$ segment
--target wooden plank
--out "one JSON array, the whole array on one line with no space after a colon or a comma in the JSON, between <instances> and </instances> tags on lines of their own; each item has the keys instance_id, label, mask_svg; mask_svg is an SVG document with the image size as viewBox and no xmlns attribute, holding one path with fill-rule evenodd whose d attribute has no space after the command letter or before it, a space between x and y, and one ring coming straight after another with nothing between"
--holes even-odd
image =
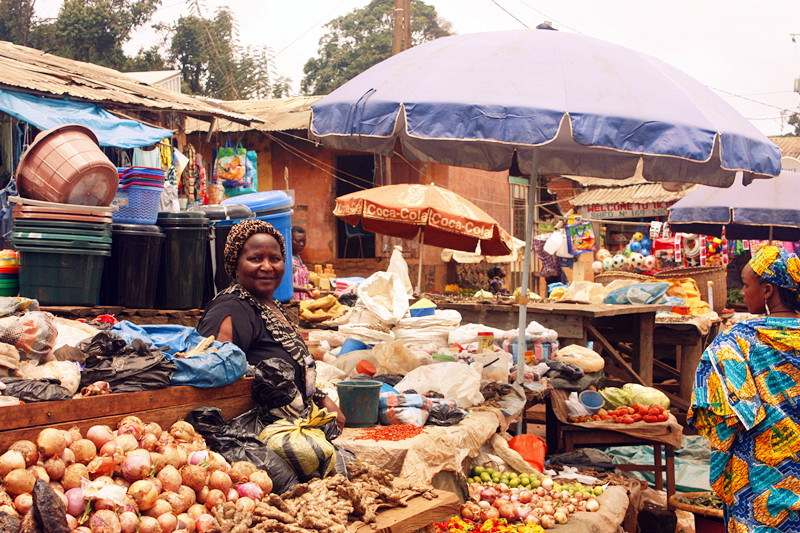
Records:
<instances>
[{"instance_id":1,"label":"wooden plank","mask_svg":"<svg viewBox=\"0 0 800 533\"><path fill-rule=\"evenodd\" d=\"M585 345L586 333L584 327L585 318L573 315L564 315L557 312L545 313L534 311L529 308L527 312L527 316L528 322L535 321L547 328L557 331L559 339L565 338L583 340L583 345Z\"/></svg>"},{"instance_id":2,"label":"wooden plank","mask_svg":"<svg viewBox=\"0 0 800 533\"><path fill-rule=\"evenodd\" d=\"M680 374L678 370L658 360L653 360L654 369L658 369L666 373L672 377L676 378L680 378Z\"/></svg>"},{"instance_id":3,"label":"wooden plank","mask_svg":"<svg viewBox=\"0 0 800 533\"><path fill-rule=\"evenodd\" d=\"M597 331L591 324L587 324L586 327L587 333L601 344L605 350L609 352L615 361L633 378L640 384L644 385L645 384L637 372L632 368L609 342L606 338Z\"/></svg>"},{"instance_id":4,"label":"wooden plank","mask_svg":"<svg viewBox=\"0 0 800 533\"><path fill-rule=\"evenodd\" d=\"M460 508L460 502L455 493L434 489L439 498L428 500L419 496L411 499L406 507L392 508L380 512L374 524L363 524L358 527L348 529L348 533L409 533L423 529L435 522L442 522L457 514Z\"/></svg>"},{"instance_id":5,"label":"wooden plank","mask_svg":"<svg viewBox=\"0 0 800 533\"><path fill-rule=\"evenodd\" d=\"M183 404L214 405L224 399L242 396L250 397L252 389L252 378L244 378L228 386L211 388L200 388L185 386L168 387L163 389L130 393L120 393L54 402L40 402L14 406L8 406L0 409L0 428L8 430L33 426L45 426L66 423L88 416L98 418L116 415L136 414L141 411L165 408Z\"/></svg>"},{"instance_id":6,"label":"wooden plank","mask_svg":"<svg viewBox=\"0 0 800 533\"><path fill-rule=\"evenodd\" d=\"M653 335L655 315L647 313L639 315L638 321L634 321L634 347L635 355L633 359L633 368L636 369L642 380L644 385L651 386L653 382Z\"/></svg>"},{"instance_id":7,"label":"wooden plank","mask_svg":"<svg viewBox=\"0 0 800 533\"><path fill-rule=\"evenodd\" d=\"M697 335L697 340L694 344L683 347L680 365L680 386L678 396L687 402L691 401L691 395L694 385L695 376L703 351L703 340Z\"/></svg>"}]
</instances>

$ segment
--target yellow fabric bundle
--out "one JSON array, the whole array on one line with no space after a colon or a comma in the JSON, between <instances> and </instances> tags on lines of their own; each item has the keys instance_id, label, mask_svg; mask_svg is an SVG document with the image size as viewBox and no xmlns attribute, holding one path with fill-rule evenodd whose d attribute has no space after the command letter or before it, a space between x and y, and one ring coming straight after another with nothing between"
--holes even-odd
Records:
<instances>
[{"instance_id":1,"label":"yellow fabric bundle","mask_svg":"<svg viewBox=\"0 0 800 533\"><path fill-rule=\"evenodd\" d=\"M667 296L674 296L684 299L690 310L690 315L702 315L710 312L710 307L708 303L702 300L698 286L695 280L690 277L660 280L658 281L670 283L670 287L667 291Z\"/></svg>"},{"instance_id":2,"label":"yellow fabric bundle","mask_svg":"<svg viewBox=\"0 0 800 533\"><path fill-rule=\"evenodd\" d=\"M309 322L321 322L341 316L345 310L343 305L332 295L327 296L314 300L304 300L299 303L300 311L300 319Z\"/></svg>"}]
</instances>

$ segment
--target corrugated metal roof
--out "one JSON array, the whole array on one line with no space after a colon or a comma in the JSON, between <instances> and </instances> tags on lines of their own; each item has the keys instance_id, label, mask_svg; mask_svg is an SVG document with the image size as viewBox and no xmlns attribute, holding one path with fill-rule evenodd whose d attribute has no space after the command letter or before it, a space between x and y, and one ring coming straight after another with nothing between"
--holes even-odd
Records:
<instances>
[{"instance_id":1,"label":"corrugated metal roof","mask_svg":"<svg viewBox=\"0 0 800 533\"><path fill-rule=\"evenodd\" d=\"M60 57L0 40L0 87L47 96L66 97L103 104L111 110L140 110L145 109L154 111L171 110L198 117L223 117L230 120L248 123L252 118L235 112L218 105L214 105L190 96L136 81L113 69Z\"/></svg>"},{"instance_id":2,"label":"corrugated metal roof","mask_svg":"<svg viewBox=\"0 0 800 533\"><path fill-rule=\"evenodd\" d=\"M256 100L224 101L226 106L240 113L252 116L262 121L253 123L247 126L224 120L219 120L214 131L232 133L252 130L269 131L303 130L308 128L311 114L311 105L320 100L323 96L306 96L302 97L281 98L262 100ZM208 125L200 121L190 120L185 125L187 134L197 131L208 131Z\"/></svg>"},{"instance_id":3,"label":"corrugated metal roof","mask_svg":"<svg viewBox=\"0 0 800 533\"><path fill-rule=\"evenodd\" d=\"M768 138L777 145L781 151L781 156L788 157L800 158L800 137L770 137Z\"/></svg>"},{"instance_id":4,"label":"corrugated metal roof","mask_svg":"<svg viewBox=\"0 0 800 533\"><path fill-rule=\"evenodd\" d=\"M599 178L593 177L573 176L565 175L564 177L580 184L585 187L593 186L606 187L626 187L634 185L653 183L649 182L642 177L633 177L619 180L617 179Z\"/></svg>"},{"instance_id":5,"label":"corrugated metal roof","mask_svg":"<svg viewBox=\"0 0 800 533\"><path fill-rule=\"evenodd\" d=\"M699 185L692 185L678 192L672 192L665 190L659 183L646 183L646 184L623 187L607 187L590 190L579 194L569 201L575 207L590 205L596 205L633 202L639 203L660 202L673 202L682 198Z\"/></svg>"}]
</instances>

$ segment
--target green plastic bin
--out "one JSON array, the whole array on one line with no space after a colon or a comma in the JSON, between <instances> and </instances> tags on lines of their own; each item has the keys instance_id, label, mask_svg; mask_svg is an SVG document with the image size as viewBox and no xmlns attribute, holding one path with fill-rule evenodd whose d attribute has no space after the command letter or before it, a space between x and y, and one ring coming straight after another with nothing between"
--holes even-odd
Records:
<instances>
[{"instance_id":1,"label":"green plastic bin","mask_svg":"<svg viewBox=\"0 0 800 533\"><path fill-rule=\"evenodd\" d=\"M36 299L42 305L60 305L93 306L97 305L105 258L110 255L110 250L73 249L39 246L14 245L20 253L19 290L20 296Z\"/></svg>"},{"instance_id":2,"label":"green plastic bin","mask_svg":"<svg viewBox=\"0 0 800 533\"><path fill-rule=\"evenodd\" d=\"M351 380L336 383L340 408L346 419L346 427L364 427L377 425L380 394L382 382L371 380Z\"/></svg>"}]
</instances>

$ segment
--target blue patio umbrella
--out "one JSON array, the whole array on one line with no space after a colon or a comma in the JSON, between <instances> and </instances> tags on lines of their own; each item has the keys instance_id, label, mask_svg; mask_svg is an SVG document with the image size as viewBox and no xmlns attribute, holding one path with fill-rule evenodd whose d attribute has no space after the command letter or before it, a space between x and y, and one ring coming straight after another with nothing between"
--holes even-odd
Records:
<instances>
[{"instance_id":1,"label":"blue patio umbrella","mask_svg":"<svg viewBox=\"0 0 800 533\"><path fill-rule=\"evenodd\" d=\"M669 208L669 223L674 231L720 236L724 226L728 239L750 239L792 241L800 241L800 204L797 199L800 188L800 173L785 170L776 178L768 180L757 180L746 186L738 182L726 189L703 186L697 188Z\"/></svg>"},{"instance_id":2,"label":"blue patio umbrella","mask_svg":"<svg viewBox=\"0 0 800 533\"><path fill-rule=\"evenodd\" d=\"M313 105L310 135L327 147L392 155L398 143L405 158L491 170L517 169L531 178L527 204L535 205L540 174L566 174L620 179L638 175L652 181L692 182L722 187L731 186L738 171L746 182L780 174L780 153L777 147L721 98L692 77L651 56L590 37L549 30L518 30L448 36L409 49L368 69ZM522 295L527 295L531 246L537 209L528 210ZM527 297L519 299L519 354L524 351ZM517 375L522 377L523 358Z\"/></svg>"}]
</instances>

